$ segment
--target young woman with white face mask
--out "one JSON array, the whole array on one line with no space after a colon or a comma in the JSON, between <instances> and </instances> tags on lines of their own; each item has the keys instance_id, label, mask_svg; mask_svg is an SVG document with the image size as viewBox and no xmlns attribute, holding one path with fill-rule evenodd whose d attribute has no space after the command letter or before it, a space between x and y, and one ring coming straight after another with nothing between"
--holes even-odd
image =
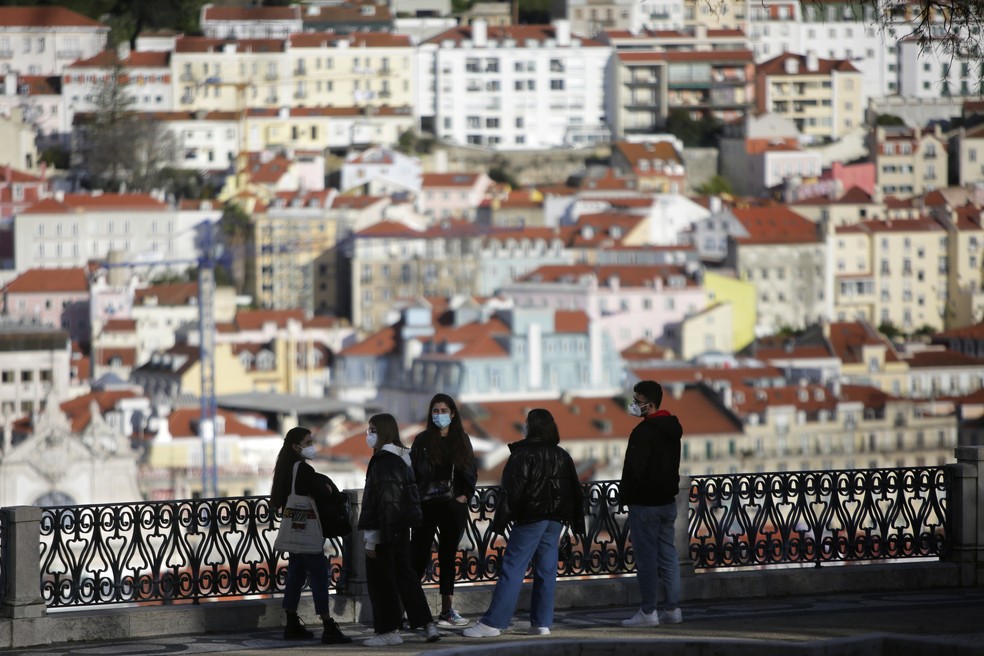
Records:
<instances>
[{"instance_id":1,"label":"young woman with white face mask","mask_svg":"<svg viewBox=\"0 0 984 656\"><path fill-rule=\"evenodd\" d=\"M290 553L282 606L286 614L287 623L284 632L284 639L313 639L313 633L304 627L299 618L297 612L302 586L309 579L316 612L323 620L324 630L320 641L325 644L350 644L351 639L343 635L338 626L329 614L329 562L322 551L317 553ZM293 483L296 494L312 497L320 509L333 494L342 494L328 477L317 473L306 461L314 458L317 454L317 449L310 429L296 426L287 432L275 466L270 498L271 507L283 510ZM294 478L295 463L297 467L296 482Z\"/></svg>"},{"instance_id":2,"label":"young woman with white face mask","mask_svg":"<svg viewBox=\"0 0 984 656\"><path fill-rule=\"evenodd\" d=\"M429 403L426 429L415 437L410 455L422 503L423 518L420 527L414 530L412 543L413 565L421 577L431 562L435 533L439 528L438 553L439 579L442 607L436 624L443 628L455 628L470 624L453 607L454 585L459 542L468 521L468 503L475 490L477 475L476 461L469 437L465 432L454 400L446 394L436 394Z\"/></svg>"}]
</instances>

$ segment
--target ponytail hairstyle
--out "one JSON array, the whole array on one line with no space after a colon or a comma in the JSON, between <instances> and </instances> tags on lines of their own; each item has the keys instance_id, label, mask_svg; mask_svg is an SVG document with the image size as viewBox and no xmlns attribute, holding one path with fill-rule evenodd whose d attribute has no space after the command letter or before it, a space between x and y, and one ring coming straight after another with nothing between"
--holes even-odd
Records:
<instances>
[{"instance_id":1,"label":"ponytail hairstyle","mask_svg":"<svg viewBox=\"0 0 984 656\"><path fill-rule=\"evenodd\" d=\"M295 448L311 434L311 430L303 427L294 427L287 432L276 461L270 495L270 503L273 508L282 508L286 502L291 490L294 463L304 460Z\"/></svg>"},{"instance_id":2,"label":"ponytail hairstyle","mask_svg":"<svg viewBox=\"0 0 984 656\"><path fill-rule=\"evenodd\" d=\"M440 393L434 395L429 404L426 421L425 435L428 458L433 465L446 464L452 464L458 467L471 467L475 459L469 438L464 430L458 408L452 397L446 394ZM451 423L448 428L448 433L446 437L441 437L441 431L433 421L433 407L439 403L446 404L452 413Z\"/></svg>"}]
</instances>

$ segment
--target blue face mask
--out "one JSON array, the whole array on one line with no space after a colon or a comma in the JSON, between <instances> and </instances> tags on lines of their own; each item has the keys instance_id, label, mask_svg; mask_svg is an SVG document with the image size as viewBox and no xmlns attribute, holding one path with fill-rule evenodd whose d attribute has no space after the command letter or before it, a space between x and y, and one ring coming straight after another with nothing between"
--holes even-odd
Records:
<instances>
[{"instance_id":1,"label":"blue face mask","mask_svg":"<svg viewBox=\"0 0 984 656\"><path fill-rule=\"evenodd\" d=\"M438 428L442 429L447 427L451 424L452 419L450 414L446 414L432 413L432 421Z\"/></svg>"}]
</instances>

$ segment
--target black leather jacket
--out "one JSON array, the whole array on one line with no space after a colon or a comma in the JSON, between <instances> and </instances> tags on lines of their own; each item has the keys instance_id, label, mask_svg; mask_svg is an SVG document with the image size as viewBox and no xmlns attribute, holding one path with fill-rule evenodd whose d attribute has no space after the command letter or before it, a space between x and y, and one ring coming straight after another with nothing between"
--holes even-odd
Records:
<instances>
[{"instance_id":1,"label":"black leather jacket","mask_svg":"<svg viewBox=\"0 0 984 656\"><path fill-rule=\"evenodd\" d=\"M433 481L448 480L450 476L455 497L463 496L470 500L475 490L477 482L477 464L472 451L470 439L464 435L468 450L471 455L471 465L466 467L457 466L453 467L450 462L433 463L429 456L428 451L431 441L435 438L429 433L425 431L417 435L411 447L410 456L419 491L425 491ZM435 439L445 439L439 437Z\"/></svg>"},{"instance_id":2,"label":"black leather jacket","mask_svg":"<svg viewBox=\"0 0 984 656\"><path fill-rule=\"evenodd\" d=\"M378 531L380 543L394 542L405 530L420 525L422 515L417 488L411 467L403 457L385 447L372 457L368 466L367 475L358 527L362 531Z\"/></svg>"},{"instance_id":3,"label":"black leather jacket","mask_svg":"<svg viewBox=\"0 0 984 656\"><path fill-rule=\"evenodd\" d=\"M679 472L683 429L677 417L663 409L654 414L647 416L633 429L628 441L620 484L620 502L624 505L658 506L673 503L679 490Z\"/></svg>"},{"instance_id":4,"label":"black leather jacket","mask_svg":"<svg viewBox=\"0 0 984 656\"><path fill-rule=\"evenodd\" d=\"M583 501L583 491L571 456L559 446L545 441L526 439L509 445L511 453L503 473L499 505L491 530L501 534L510 520L521 522L543 520L553 520L568 524L577 535L585 535L585 523Z\"/></svg>"}]
</instances>

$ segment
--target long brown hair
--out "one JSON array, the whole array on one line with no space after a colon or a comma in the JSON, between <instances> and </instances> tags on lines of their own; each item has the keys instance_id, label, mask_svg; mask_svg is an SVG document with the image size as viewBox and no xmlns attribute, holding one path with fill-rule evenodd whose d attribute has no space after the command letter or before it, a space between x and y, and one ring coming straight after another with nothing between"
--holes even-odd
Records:
<instances>
[{"instance_id":1,"label":"long brown hair","mask_svg":"<svg viewBox=\"0 0 984 656\"><path fill-rule=\"evenodd\" d=\"M428 458L432 464L453 464L459 467L470 467L474 461L474 455L468 435L464 431L458 407L452 397L446 394L439 393L434 395L429 404L426 421L426 427L423 432ZM441 430L433 421L433 407L440 402L446 404L451 411L452 417L446 438L441 436Z\"/></svg>"},{"instance_id":2,"label":"long brown hair","mask_svg":"<svg viewBox=\"0 0 984 656\"><path fill-rule=\"evenodd\" d=\"M311 430L303 427L294 427L287 432L280 451L277 457L271 488L270 499L271 507L280 508L285 504L290 493L294 463L304 459L294 447L299 444L311 434Z\"/></svg>"},{"instance_id":3,"label":"long brown hair","mask_svg":"<svg viewBox=\"0 0 984 656\"><path fill-rule=\"evenodd\" d=\"M391 414L384 413L375 415L370 418L368 423L372 425L376 430L377 436L377 449L388 444L394 444L401 447L404 446L400 438L398 423Z\"/></svg>"}]
</instances>

